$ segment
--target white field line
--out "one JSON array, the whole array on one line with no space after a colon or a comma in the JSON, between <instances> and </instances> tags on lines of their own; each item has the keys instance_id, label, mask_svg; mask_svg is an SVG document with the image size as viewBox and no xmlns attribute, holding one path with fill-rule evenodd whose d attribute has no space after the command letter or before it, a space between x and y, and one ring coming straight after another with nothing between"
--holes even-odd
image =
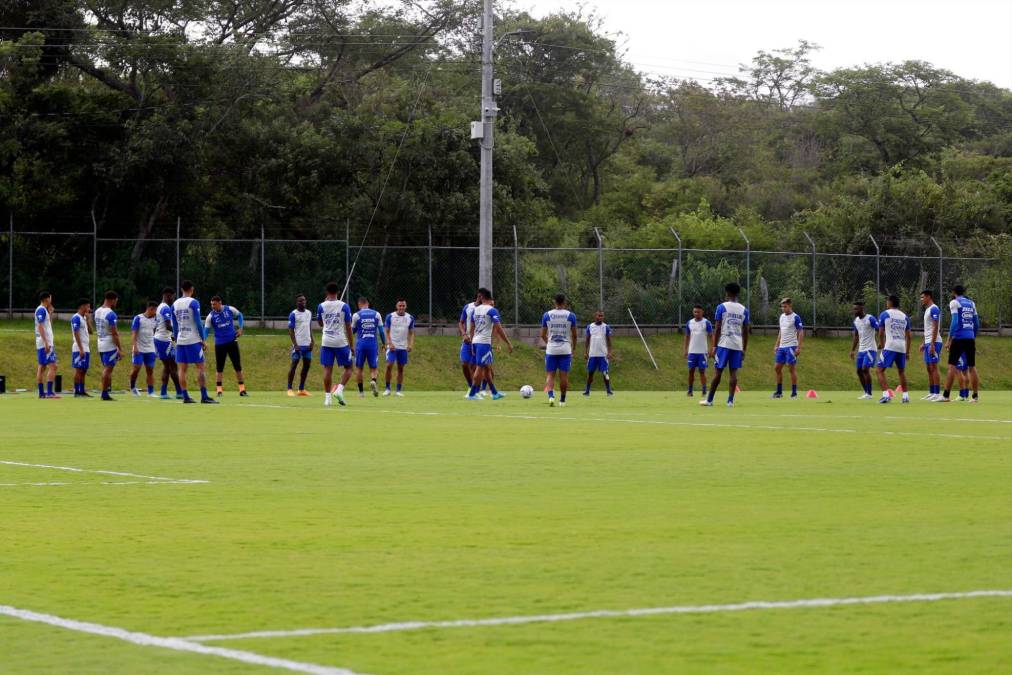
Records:
<instances>
[{"instance_id":1,"label":"white field line","mask_svg":"<svg viewBox=\"0 0 1012 675\"><path fill-rule=\"evenodd\" d=\"M758 418L780 417L787 418L816 418L874 420L882 419L908 421L917 421L921 418L915 418L904 416L889 415L869 417L868 415L842 415L815 413L773 413L766 415L747 413L735 413L735 417ZM967 422L1001 424L1012 424L1012 419L959 418L933 417L924 419L933 423L940 422ZM602 412L603 415L620 415L625 413L613 412ZM643 414L659 416L668 413L641 413Z\"/></svg>"},{"instance_id":2,"label":"white field line","mask_svg":"<svg viewBox=\"0 0 1012 675\"><path fill-rule=\"evenodd\" d=\"M158 481L109 481L87 482L35 482L13 483L0 483L0 487L40 487L94 485L168 485L193 484L195 481L179 480L160 480Z\"/></svg>"},{"instance_id":3,"label":"white field line","mask_svg":"<svg viewBox=\"0 0 1012 675\"><path fill-rule=\"evenodd\" d=\"M953 434L934 432L910 432L803 426L792 426L724 423L720 422L697 422L610 417L582 417L555 415L504 414L483 412L470 414L380 409L365 409L360 412L417 416L437 416L474 418L476 414L485 417L511 419L619 423L684 427L725 428L790 432L812 432L825 433L883 435L971 440L1009 440L1009 436L994 436ZM245 403L240 407L303 410L313 410L307 407L276 404L259 404ZM326 412L326 408L318 407L317 411ZM469 401L468 405L481 405Z\"/></svg>"},{"instance_id":4,"label":"white field line","mask_svg":"<svg viewBox=\"0 0 1012 675\"><path fill-rule=\"evenodd\" d=\"M73 631L104 636L143 646L158 647L181 652L187 652L224 658L249 664L317 675L356 675L351 670L283 659L240 650L208 646L180 638L160 637L148 634L100 624L79 621L4 605L0 605L0 615L30 622L40 623Z\"/></svg>"},{"instance_id":5,"label":"white field line","mask_svg":"<svg viewBox=\"0 0 1012 675\"><path fill-rule=\"evenodd\" d=\"M233 634L192 636L183 639L195 642L267 638L277 638L335 634L367 634L429 629L475 627L546 623L599 618L625 618L677 614L705 614L763 610L798 609L858 605L923 602L992 597L1012 597L1012 590L978 590L974 591L922 594L804 599L784 601L753 601L729 604L691 605L613 610L599 610L551 614L436 621L411 621L348 627L261 631Z\"/></svg>"},{"instance_id":6,"label":"white field line","mask_svg":"<svg viewBox=\"0 0 1012 675\"><path fill-rule=\"evenodd\" d=\"M133 483L147 482L152 484L156 483L201 484L210 483L206 480L190 479L181 479L137 474L133 473L107 470L85 469L74 467L30 463L7 460L0 460L0 464L5 465L54 470L70 472L117 476L129 478L144 479L143 481L133 481ZM118 484L116 483L104 483L108 484Z\"/></svg>"}]
</instances>

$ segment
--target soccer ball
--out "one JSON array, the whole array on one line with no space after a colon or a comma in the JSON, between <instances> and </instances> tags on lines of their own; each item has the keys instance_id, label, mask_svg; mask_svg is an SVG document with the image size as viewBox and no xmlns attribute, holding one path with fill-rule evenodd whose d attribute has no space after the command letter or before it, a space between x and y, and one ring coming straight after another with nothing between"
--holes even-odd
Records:
<instances>
[{"instance_id":1,"label":"soccer ball","mask_svg":"<svg viewBox=\"0 0 1012 675\"><path fill-rule=\"evenodd\" d=\"M528 399L533 396L534 390L531 385L523 385L520 389L520 393L523 399Z\"/></svg>"}]
</instances>

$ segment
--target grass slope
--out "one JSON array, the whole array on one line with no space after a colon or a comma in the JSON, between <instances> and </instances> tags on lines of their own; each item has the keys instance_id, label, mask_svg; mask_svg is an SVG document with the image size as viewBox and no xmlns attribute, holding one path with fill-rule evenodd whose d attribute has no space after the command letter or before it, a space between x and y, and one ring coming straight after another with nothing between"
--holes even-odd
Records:
<instances>
[{"instance_id":1,"label":"grass slope","mask_svg":"<svg viewBox=\"0 0 1012 675\"><path fill-rule=\"evenodd\" d=\"M654 369L639 337L615 338L612 374L617 390L682 390L687 378L681 335L657 335L647 339L660 370ZM455 337L418 335L405 386L416 391L464 390L464 382L458 363L460 342ZM820 338L806 340L799 364L800 384L804 389L860 389L849 356L850 338ZM241 340L244 371L251 390L280 390L286 387L290 341L286 332L252 329ZM8 375L8 387L33 388L35 375L34 339L29 321L0 322L0 374ZM516 353L496 352L497 381L506 389L516 389L525 382L539 389L544 380L544 351L526 344L519 344ZM978 365L983 389L996 390L1012 389L1012 338L985 337L978 341ZM742 389L769 389L774 381L773 336L753 336L740 380ZM71 340L69 322L55 322L54 326L60 369L69 391L73 372L70 367ZM912 391L927 390L927 380L920 354L913 353L913 365L907 369ZM119 363L114 374L114 387L122 390L128 385L129 363ZM322 372L315 362L308 381L313 390L322 387ZM90 386L96 387L100 374L95 353L89 375ZM582 384L585 379L584 360L579 358L573 376ZM224 381L234 389L235 380L227 363ZM895 372L890 372L890 383L896 385ZM129 336L126 332L124 346L129 351ZM582 357L582 344L577 353ZM920 343L914 342L914 352Z\"/></svg>"},{"instance_id":2,"label":"grass slope","mask_svg":"<svg viewBox=\"0 0 1012 675\"><path fill-rule=\"evenodd\" d=\"M206 484L100 485L118 477L0 464L0 484L65 481L69 486L0 486L0 542L1 604L163 635L187 635L707 603L1010 588L1010 393L992 393L979 404L878 404L827 390L818 401L775 401L745 390L736 409L703 409L678 393L631 393L575 399L563 410L511 396L500 402L469 403L450 393L410 393L406 399L352 399L346 409L324 409L318 396L303 401L269 393L212 407L149 400L40 402L28 396L0 397L0 460L208 480ZM1012 599L571 621L566 623L226 641L213 644L370 673L909 672L997 672L1011 659ZM234 661L172 652L0 618L0 658L5 673L78 672L217 673L257 672Z\"/></svg>"}]
</instances>

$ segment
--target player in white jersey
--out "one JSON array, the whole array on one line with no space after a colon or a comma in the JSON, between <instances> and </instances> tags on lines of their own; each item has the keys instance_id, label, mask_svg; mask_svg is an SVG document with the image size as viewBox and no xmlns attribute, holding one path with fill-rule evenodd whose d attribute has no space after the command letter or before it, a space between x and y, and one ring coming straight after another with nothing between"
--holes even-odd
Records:
<instances>
[{"instance_id":1,"label":"player in white jersey","mask_svg":"<svg viewBox=\"0 0 1012 675\"><path fill-rule=\"evenodd\" d=\"M704 317L704 308L697 303L693 309L693 318L686 322L683 349L683 356L686 360L688 371L688 384L687 397L693 397L694 377L698 369L701 386L701 394L705 397L707 393L707 386L706 373L708 356L714 347L712 338L713 326L711 322Z\"/></svg>"},{"instance_id":2,"label":"player in white jersey","mask_svg":"<svg viewBox=\"0 0 1012 675\"><path fill-rule=\"evenodd\" d=\"M853 339L850 354L851 360L855 361L856 371L863 389L863 393L858 399L863 400L872 399L872 383L871 369L876 365L878 357L877 338L878 321L875 316L866 314L863 301L856 301L853 305Z\"/></svg>"},{"instance_id":3,"label":"player in white jersey","mask_svg":"<svg viewBox=\"0 0 1012 675\"><path fill-rule=\"evenodd\" d=\"M494 383L490 378L490 369L494 360L492 350L493 335L497 335L506 343L510 353L513 353L513 346L503 328L498 311L494 308L492 293L488 289L480 288L477 295L478 300L472 315L472 322L469 334L471 344L473 345L476 362L475 375L467 400L477 401L482 399L478 396L483 381L489 376L489 387L493 400L498 400L506 396L496 390Z\"/></svg>"},{"instance_id":4,"label":"player in white jersey","mask_svg":"<svg viewBox=\"0 0 1012 675\"><path fill-rule=\"evenodd\" d=\"M391 396L391 378L393 366L396 362L397 370L396 396L403 396L402 390L404 373L404 369L408 362L409 353L413 350L413 345L415 338L414 317L406 311L407 306L405 298L398 298L396 302L396 311L387 315L384 322L386 333L386 358L385 387L384 396Z\"/></svg>"},{"instance_id":5,"label":"player in white jersey","mask_svg":"<svg viewBox=\"0 0 1012 675\"><path fill-rule=\"evenodd\" d=\"M782 371L784 364L788 367L791 379L792 388L790 398L797 399L797 375L796 368L797 358L800 353L804 337L803 324L799 315L793 311L791 298L783 298L780 304L782 312L779 318L779 330L774 349L776 382L776 390L770 398L778 399L783 397L783 378Z\"/></svg>"},{"instance_id":6,"label":"player in white jersey","mask_svg":"<svg viewBox=\"0 0 1012 675\"><path fill-rule=\"evenodd\" d=\"M77 310L71 318L72 342L72 365L75 371L74 380L74 398L91 397L86 391L85 380L87 372L90 366L90 333L89 318L91 311L91 302L85 298L81 298L77 304Z\"/></svg>"},{"instance_id":7,"label":"player in white jersey","mask_svg":"<svg viewBox=\"0 0 1012 675\"><path fill-rule=\"evenodd\" d=\"M607 395L612 397L613 393L611 387L609 369L609 362L612 357L612 328L604 322L604 310L598 310L595 314L594 321L586 326L585 335L584 353L587 364L587 380L584 395L589 397L595 371L601 372Z\"/></svg>"},{"instance_id":8,"label":"player in white jersey","mask_svg":"<svg viewBox=\"0 0 1012 675\"><path fill-rule=\"evenodd\" d=\"M548 396L548 405L555 406L555 395L554 388L556 373L559 373L560 387L559 406L565 406L568 387L568 377L571 366L573 350L577 337L576 328L577 320L575 314L566 307L566 296L560 292L554 296L555 307L543 314L540 335L546 346L545 363L546 377L545 390Z\"/></svg>"},{"instance_id":9,"label":"player in white jersey","mask_svg":"<svg viewBox=\"0 0 1012 675\"><path fill-rule=\"evenodd\" d=\"M307 397L311 395L306 389L306 381L311 365L314 342L312 331L313 314L307 307L307 299L302 293L295 297L296 307L289 315L288 328L292 347L290 351L291 363L289 370L287 384L287 396L296 396L293 390L293 386L296 369L301 359L302 364L299 387L297 396Z\"/></svg>"},{"instance_id":10,"label":"player in white jersey","mask_svg":"<svg viewBox=\"0 0 1012 675\"><path fill-rule=\"evenodd\" d=\"M176 398L181 399L182 395L178 377L178 369L175 359L175 350L173 342L172 321L173 312L172 308L175 298L175 293L172 288L166 287L161 290L162 301L156 309L157 324L154 337L154 343L158 359L162 362L161 384L160 399L169 399L167 390L169 379L173 382Z\"/></svg>"},{"instance_id":11,"label":"player in white jersey","mask_svg":"<svg viewBox=\"0 0 1012 675\"><path fill-rule=\"evenodd\" d=\"M122 350L117 325L118 318L115 309L118 303L118 294L111 290L104 293L104 302L94 313L98 349L103 367L101 386L101 401L111 401L111 385L113 370L122 356Z\"/></svg>"},{"instance_id":12,"label":"player in white jersey","mask_svg":"<svg viewBox=\"0 0 1012 675\"><path fill-rule=\"evenodd\" d=\"M473 301L463 307L460 314L458 322L458 331L461 337L460 358L461 369L467 383L468 390L472 387L475 364L473 347L470 342L470 330L472 322L474 309L477 303Z\"/></svg>"},{"instance_id":13,"label":"player in white jersey","mask_svg":"<svg viewBox=\"0 0 1012 675\"><path fill-rule=\"evenodd\" d=\"M737 372L742 366L748 342L749 311L745 306L738 302L740 286L733 281L725 286L726 301L718 306L715 315L714 339L716 346L711 354L715 361L715 375L707 398L700 401L700 405L711 406L725 366L730 369L730 374L727 407L733 407L735 394L737 389Z\"/></svg>"},{"instance_id":14,"label":"player in white jersey","mask_svg":"<svg viewBox=\"0 0 1012 675\"><path fill-rule=\"evenodd\" d=\"M323 332L321 343L320 362L324 369L324 406L331 406L333 393L341 406L347 405L343 395L345 386L353 374L354 337L352 327L352 313L349 306L337 297L340 289L337 283L331 282L326 285L326 299L317 307L317 321ZM339 384L332 389L332 375L335 362L344 369Z\"/></svg>"},{"instance_id":15,"label":"player in white jersey","mask_svg":"<svg viewBox=\"0 0 1012 675\"><path fill-rule=\"evenodd\" d=\"M157 361L157 354L154 342L154 337L158 322L157 311L158 303L151 301L146 304L145 311L134 316L131 325L132 347L132 370L130 376L130 391L135 396L140 396L140 392L135 385L141 368L145 369L146 373L147 393L149 397L154 397L154 367Z\"/></svg>"},{"instance_id":16,"label":"player in white jersey","mask_svg":"<svg viewBox=\"0 0 1012 675\"><path fill-rule=\"evenodd\" d=\"M175 357L178 367L178 375L184 404L197 403L189 395L187 388L187 373L189 365L193 364L197 370L197 377L201 393L200 404L219 404L207 393L205 360L206 336L200 312L200 304L195 298L195 287L191 281L185 279L180 286L181 297L174 301L172 308L172 325L176 351Z\"/></svg>"},{"instance_id":17,"label":"player in white jersey","mask_svg":"<svg viewBox=\"0 0 1012 675\"><path fill-rule=\"evenodd\" d=\"M37 360L37 379L38 395L40 399L52 399L61 398L54 392L54 385L57 367L57 360L51 319L53 310L52 295L48 292L41 292L39 298L39 305L35 312L34 323L35 340Z\"/></svg>"},{"instance_id":18,"label":"player in white jersey","mask_svg":"<svg viewBox=\"0 0 1012 675\"><path fill-rule=\"evenodd\" d=\"M939 365L943 344L940 320L940 308L935 304L933 293L930 289L924 289L920 295L921 304L925 309L923 317L923 323L924 341L920 348L922 352L929 380L929 393L921 400L934 401L941 396L941 389Z\"/></svg>"},{"instance_id":19,"label":"player in white jersey","mask_svg":"<svg viewBox=\"0 0 1012 675\"><path fill-rule=\"evenodd\" d=\"M879 337L881 347L877 371L879 383L882 390L882 397L878 403L889 403L891 398L885 372L890 367L895 365L898 372L903 403L909 403L908 385L905 374L905 366L908 359L912 338L909 317L899 309L899 297L890 294L886 301L886 310L879 316Z\"/></svg>"}]
</instances>

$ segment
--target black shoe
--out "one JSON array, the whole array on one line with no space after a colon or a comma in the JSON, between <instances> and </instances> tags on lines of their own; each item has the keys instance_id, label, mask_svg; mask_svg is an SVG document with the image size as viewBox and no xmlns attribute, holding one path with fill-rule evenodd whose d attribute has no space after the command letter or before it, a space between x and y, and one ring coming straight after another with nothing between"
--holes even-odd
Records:
<instances>
[{"instance_id":1,"label":"black shoe","mask_svg":"<svg viewBox=\"0 0 1012 675\"><path fill-rule=\"evenodd\" d=\"M194 399L190 398L183 398L182 401L185 404L193 404L197 403Z\"/></svg>"},{"instance_id":2,"label":"black shoe","mask_svg":"<svg viewBox=\"0 0 1012 675\"><path fill-rule=\"evenodd\" d=\"M239 394L240 397L246 397L248 396L248 392L246 390L242 390Z\"/></svg>"},{"instance_id":3,"label":"black shoe","mask_svg":"<svg viewBox=\"0 0 1012 675\"><path fill-rule=\"evenodd\" d=\"M219 402L211 398L205 398L200 401L201 404L219 404Z\"/></svg>"}]
</instances>

